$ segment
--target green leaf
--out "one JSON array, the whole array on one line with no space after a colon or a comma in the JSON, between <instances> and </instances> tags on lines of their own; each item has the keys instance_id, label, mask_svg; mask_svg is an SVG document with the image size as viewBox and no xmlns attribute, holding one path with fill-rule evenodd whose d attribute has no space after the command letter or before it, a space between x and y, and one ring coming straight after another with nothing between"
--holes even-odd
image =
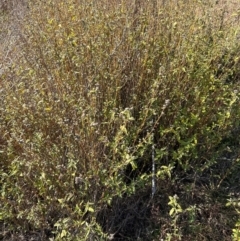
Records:
<instances>
[{"instance_id":1,"label":"green leaf","mask_svg":"<svg viewBox=\"0 0 240 241\"><path fill-rule=\"evenodd\" d=\"M91 207L88 207L88 211L93 213L94 211L95 210Z\"/></svg>"},{"instance_id":2,"label":"green leaf","mask_svg":"<svg viewBox=\"0 0 240 241\"><path fill-rule=\"evenodd\" d=\"M175 210L176 209L172 208L169 213L170 216L174 216L173 215L175 211Z\"/></svg>"},{"instance_id":3,"label":"green leaf","mask_svg":"<svg viewBox=\"0 0 240 241\"><path fill-rule=\"evenodd\" d=\"M67 231L66 230L62 230L60 237L62 238L66 236L67 235Z\"/></svg>"}]
</instances>

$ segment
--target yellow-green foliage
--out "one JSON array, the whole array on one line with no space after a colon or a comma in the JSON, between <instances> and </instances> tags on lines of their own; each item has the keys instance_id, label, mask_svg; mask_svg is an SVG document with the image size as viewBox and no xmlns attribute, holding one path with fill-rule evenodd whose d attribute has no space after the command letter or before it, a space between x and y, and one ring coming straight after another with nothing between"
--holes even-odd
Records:
<instances>
[{"instance_id":1,"label":"yellow-green foliage","mask_svg":"<svg viewBox=\"0 0 240 241\"><path fill-rule=\"evenodd\" d=\"M154 143L156 152L156 177L158 185L156 196L162 195L176 201L168 191L171 187L176 186L184 173L189 173L194 177L206 175L210 178L213 168L226 151L226 147L235 153L229 143L223 143L230 132L239 127L239 69L239 44L237 40L237 28L229 24L223 15L215 14L212 6L201 1L184 2L171 0L164 4L153 1L108 1L49 0L30 2L26 13L18 43L21 48L17 48L19 58L1 78L0 137L1 192L0 219L9 230L39 230L43 233L47 230L54 234L56 240L93 240L94 235L104 240L112 232L118 232L125 221L120 219L118 225L112 227L102 224L98 217L102 210L117 202L113 200L134 196L139 199L139 191L151 194L148 189L151 185L151 148ZM137 234L144 240L153 240L159 238L170 240L207 240L207 236L215 232L207 227L206 218L203 223L195 218L195 210L200 210L201 201L188 206L186 199L183 205L176 203L182 209L177 215L187 216L190 221L182 224L173 214L172 204L165 207L164 219L157 221L153 231L143 234L144 230L134 230L129 240L137 240ZM207 182L208 188L217 188L232 172L225 174L224 170L214 176L214 184ZM189 185L181 186L186 198L196 194ZM206 190L206 204L214 203L210 194ZM160 200L152 201L152 205L158 206ZM169 187L160 190L162 183ZM178 193L180 203L182 193ZM227 229L231 228L231 221Z\"/></svg>"}]
</instances>

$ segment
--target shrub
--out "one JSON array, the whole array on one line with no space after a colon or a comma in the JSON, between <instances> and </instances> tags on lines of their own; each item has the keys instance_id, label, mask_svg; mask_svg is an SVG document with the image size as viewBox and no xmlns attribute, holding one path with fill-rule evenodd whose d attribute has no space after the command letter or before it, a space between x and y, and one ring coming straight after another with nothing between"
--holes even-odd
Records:
<instances>
[{"instance_id":1,"label":"shrub","mask_svg":"<svg viewBox=\"0 0 240 241\"><path fill-rule=\"evenodd\" d=\"M223 18L213 15L208 5L198 1L187 3L171 1L157 6L152 2L139 1L135 4L125 1L118 3L106 1L95 2L71 0L65 1L30 2L18 42L21 47L18 60L4 76L0 111L1 153L1 207L0 218L8 230L30 232L37 229L43 239L53 236L57 240L92 240L97 237L103 240L111 237L117 240L127 240L163 238L167 240L191 239L201 232L204 241L209 233L214 236L215 219L208 230L197 216L201 215L205 221L202 206L220 219L213 210L213 189L222 187L222 182L232 174L216 168L230 147L227 138L235 127L239 127L239 88L237 84L239 45L236 40L234 31ZM136 213L142 210L145 218L144 227L136 224L133 228L126 226L134 220L123 211L130 202L137 221L142 222ZM216 210L221 209L226 199L219 198L216 204ZM156 164L156 174L152 170L152 164ZM157 189L151 191L152 180ZM209 187L211 191L204 190L204 186ZM223 224L228 227L234 224Z\"/></svg>"}]
</instances>

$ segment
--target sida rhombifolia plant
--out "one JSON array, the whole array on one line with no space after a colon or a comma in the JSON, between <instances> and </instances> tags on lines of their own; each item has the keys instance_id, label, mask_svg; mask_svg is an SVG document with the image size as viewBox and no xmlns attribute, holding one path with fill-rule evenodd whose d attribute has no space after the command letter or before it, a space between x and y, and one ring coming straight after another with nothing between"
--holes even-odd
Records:
<instances>
[{"instance_id":1,"label":"sida rhombifolia plant","mask_svg":"<svg viewBox=\"0 0 240 241\"><path fill-rule=\"evenodd\" d=\"M224 36L228 34L209 27L210 19L207 11L200 11L204 5L199 4L199 13L195 14L196 6L180 3L176 5L171 1L163 6L158 6L158 12L153 19L152 10L157 7L143 1L141 7L136 11L128 1L123 1L119 4L112 4L107 1L93 3L70 0L66 1L51 1L31 3L19 39L22 47L21 58L8 75L12 82L5 86L1 109L1 173L1 218L13 229L17 228L27 231L34 229L41 230L44 236L49 229L56 240L91 240L95 237L106 238L108 233L97 221L98 213L106 206L111 207L113 198L133 195L154 185L154 192L149 191L149 200L159 193L158 186L164 180L174 183L183 172L194 171L200 174L212 166L223 150L216 150L224 135L228 133L235 118L233 111L237 109L238 92L232 90L235 86L224 83L220 77L216 77L214 61L219 58L226 43ZM177 221L183 212L179 205L181 201L171 196L169 204L171 210L169 214L173 236L182 235ZM152 169L154 159L154 174Z\"/></svg>"}]
</instances>

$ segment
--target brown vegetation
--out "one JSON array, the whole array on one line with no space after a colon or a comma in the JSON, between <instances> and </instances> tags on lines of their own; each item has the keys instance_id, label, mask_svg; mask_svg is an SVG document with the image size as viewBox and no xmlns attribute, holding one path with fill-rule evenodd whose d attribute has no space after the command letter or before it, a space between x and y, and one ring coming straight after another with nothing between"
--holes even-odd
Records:
<instances>
[{"instance_id":1,"label":"brown vegetation","mask_svg":"<svg viewBox=\"0 0 240 241\"><path fill-rule=\"evenodd\" d=\"M214 240L239 240L240 219L238 214L239 184L239 75L239 13L236 5L206 1L130 1L126 0L118 1L57 0L53 1L15 1L2 2L0 16L2 24L0 56L1 60L0 81L1 92L0 107L0 240L7 240L172 240L195 240L199 241ZM152 193L154 181L156 185L156 192ZM154 162L156 171L152 169Z\"/></svg>"}]
</instances>

